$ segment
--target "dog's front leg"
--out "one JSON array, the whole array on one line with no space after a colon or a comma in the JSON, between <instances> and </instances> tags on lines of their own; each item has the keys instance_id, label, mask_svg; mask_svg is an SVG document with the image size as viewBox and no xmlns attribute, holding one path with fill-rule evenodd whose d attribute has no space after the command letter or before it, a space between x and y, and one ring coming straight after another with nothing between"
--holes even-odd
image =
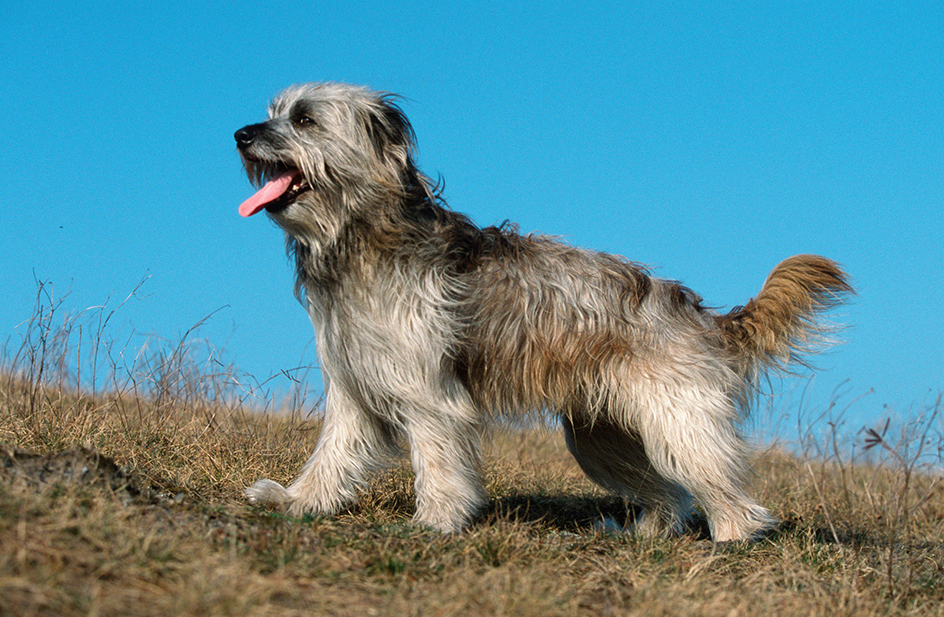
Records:
<instances>
[{"instance_id":1,"label":"dog's front leg","mask_svg":"<svg viewBox=\"0 0 944 617\"><path fill-rule=\"evenodd\" d=\"M447 532L457 532L466 527L487 501L481 475L481 428L478 422L438 410L425 408L406 414L406 429L415 476L416 506L413 522Z\"/></svg>"},{"instance_id":2,"label":"dog's front leg","mask_svg":"<svg viewBox=\"0 0 944 617\"><path fill-rule=\"evenodd\" d=\"M378 466L395 448L392 429L379 418L362 410L338 387L333 384L328 388L324 424L315 450L305 464L298 478L286 488L271 480L261 479L245 491L251 501L279 504L293 515L314 514L331 515L356 501L358 488L363 486L367 473Z\"/></svg>"}]
</instances>

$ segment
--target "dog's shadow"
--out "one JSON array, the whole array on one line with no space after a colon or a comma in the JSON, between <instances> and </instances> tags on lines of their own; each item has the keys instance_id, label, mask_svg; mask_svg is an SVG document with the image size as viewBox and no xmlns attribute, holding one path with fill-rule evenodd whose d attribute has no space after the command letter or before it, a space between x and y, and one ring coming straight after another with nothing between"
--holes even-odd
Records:
<instances>
[{"instance_id":1,"label":"dog's shadow","mask_svg":"<svg viewBox=\"0 0 944 617\"><path fill-rule=\"evenodd\" d=\"M551 495L541 494L513 493L488 500L489 504L476 524L481 525L492 525L507 522L539 525L559 533L585 534L590 533L618 533L622 531L631 531L636 518L641 512L641 507L626 503L618 497L562 494ZM838 536L828 528L808 524L800 519L790 517L782 521L763 537L771 540L811 532L816 543L821 545L878 546L883 543L868 534L857 534L843 533ZM696 541L711 541L711 536L707 519L701 512L696 512L684 534ZM722 544L736 547L737 541Z\"/></svg>"},{"instance_id":2,"label":"dog's shadow","mask_svg":"<svg viewBox=\"0 0 944 617\"><path fill-rule=\"evenodd\" d=\"M472 528L509 523L515 523L544 528L554 532L584 534L589 533L630 531L642 509L616 496L597 493L526 491L506 490L490 494L488 503L472 523ZM413 516L415 505L414 476L408 465L402 464L390 468L375 479L363 500L353 506L347 511L353 514L382 510L397 518L408 520ZM685 533L698 540L710 539L710 533L706 518L697 511Z\"/></svg>"},{"instance_id":3,"label":"dog's shadow","mask_svg":"<svg viewBox=\"0 0 944 617\"><path fill-rule=\"evenodd\" d=\"M512 493L491 499L478 524L492 524L506 521L529 524L538 524L558 532L582 533L595 532L618 532L622 530L631 530L641 511L639 507L628 503L617 497L597 496L593 495ZM698 539L711 539L706 519L698 513L690 523L687 533Z\"/></svg>"}]
</instances>

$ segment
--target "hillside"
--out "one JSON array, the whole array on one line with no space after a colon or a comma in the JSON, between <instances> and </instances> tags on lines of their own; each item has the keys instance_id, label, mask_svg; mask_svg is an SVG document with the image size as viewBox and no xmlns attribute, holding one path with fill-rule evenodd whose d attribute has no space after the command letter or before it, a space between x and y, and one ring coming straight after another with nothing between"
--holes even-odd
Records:
<instances>
[{"instance_id":1,"label":"hillside","mask_svg":"<svg viewBox=\"0 0 944 617\"><path fill-rule=\"evenodd\" d=\"M132 366L120 364L98 332L79 346L73 321L54 317L56 307L41 307L19 347L4 353L0 387L0 615L563 615L944 615L944 494L938 473L942 446L940 399L910 423L866 435L857 449L830 433L796 455L773 449L758 454L754 492L783 522L773 536L754 544L713 545L698 526L677 540L645 540L612 531L633 513L623 503L594 488L580 473L555 430L501 430L494 435L487 463L489 507L469 532L447 537L409 526L413 505L412 473L402 458L373 480L359 506L337 517L296 519L246 503L241 490L260 476L289 481L312 449L319 431L318 418L291 404L278 412L252 412L233 372L185 343L136 355ZM92 388L68 359L90 355L110 367L110 378Z\"/></svg>"}]
</instances>

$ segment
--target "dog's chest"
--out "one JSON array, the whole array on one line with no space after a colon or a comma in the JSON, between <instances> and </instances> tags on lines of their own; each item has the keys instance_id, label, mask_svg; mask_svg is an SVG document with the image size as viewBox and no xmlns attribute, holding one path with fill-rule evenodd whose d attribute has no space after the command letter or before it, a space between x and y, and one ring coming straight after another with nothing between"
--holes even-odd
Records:
<instances>
[{"instance_id":1,"label":"dog's chest","mask_svg":"<svg viewBox=\"0 0 944 617\"><path fill-rule=\"evenodd\" d=\"M360 280L335 288L327 296L324 290L309 295L309 312L316 330L319 354L323 368L331 380L344 380L361 390L384 396L408 388L413 389L438 378L449 349L453 346L457 328L454 314L448 310L444 286L435 276L404 276L399 273L385 273L366 284Z\"/></svg>"}]
</instances>

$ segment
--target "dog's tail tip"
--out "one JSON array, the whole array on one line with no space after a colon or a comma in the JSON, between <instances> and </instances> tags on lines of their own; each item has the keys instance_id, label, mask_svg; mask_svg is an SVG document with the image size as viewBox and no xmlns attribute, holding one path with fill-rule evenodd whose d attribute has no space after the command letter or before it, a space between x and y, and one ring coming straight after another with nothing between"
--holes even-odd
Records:
<instances>
[{"instance_id":1,"label":"dog's tail tip","mask_svg":"<svg viewBox=\"0 0 944 617\"><path fill-rule=\"evenodd\" d=\"M796 255L783 261L772 270L759 294L745 305L719 317L718 322L734 355L755 366L759 365L784 367L791 362L804 363L802 356L831 343L830 335L836 328L822 321L821 314L843 303L847 296L854 293L849 276L838 263L818 255Z\"/></svg>"}]
</instances>

